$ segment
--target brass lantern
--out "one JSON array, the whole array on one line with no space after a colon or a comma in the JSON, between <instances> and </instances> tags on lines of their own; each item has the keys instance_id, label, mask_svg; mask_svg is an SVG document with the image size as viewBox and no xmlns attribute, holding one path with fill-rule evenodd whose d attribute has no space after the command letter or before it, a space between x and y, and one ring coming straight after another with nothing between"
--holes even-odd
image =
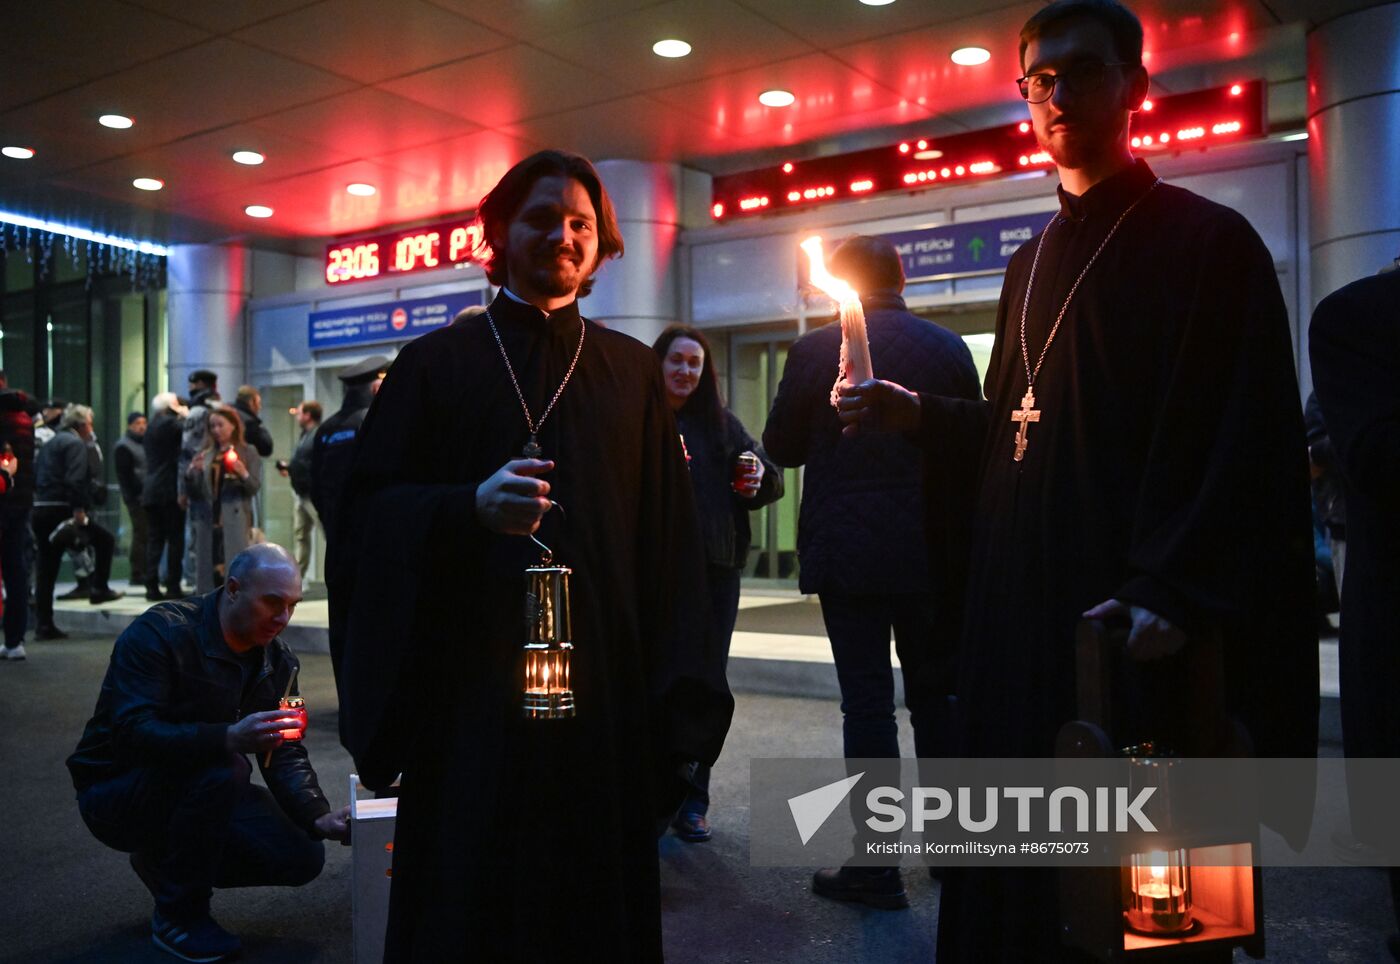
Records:
<instances>
[{"instance_id":1,"label":"brass lantern","mask_svg":"<svg viewBox=\"0 0 1400 964\"><path fill-rule=\"evenodd\" d=\"M526 629L523 712L528 719L549 720L570 718L575 715L574 695L571 688L570 659L572 650L569 590L570 568L545 564L526 569Z\"/></svg>"}]
</instances>

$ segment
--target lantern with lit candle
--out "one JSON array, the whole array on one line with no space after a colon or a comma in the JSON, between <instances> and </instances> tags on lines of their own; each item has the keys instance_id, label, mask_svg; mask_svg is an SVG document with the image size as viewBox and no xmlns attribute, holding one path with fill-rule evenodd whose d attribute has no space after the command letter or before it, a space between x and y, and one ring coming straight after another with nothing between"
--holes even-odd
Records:
<instances>
[{"instance_id":1,"label":"lantern with lit candle","mask_svg":"<svg viewBox=\"0 0 1400 964\"><path fill-rule=\"evenodd\" d=\"M1125 915L1128 926L1139 933L1151 935L1176 935L1189 932L1193 924L1190 889L1190 873L1186 850L1175 850L1131 855L1127 868L1129 894Z\"/></svg>"},{"instance_id":2,"label":"lantern with lit candle","mask_svg":"<svg viewBox=\"0 0 1400 964\"><path fill-rule=\"evenodd\" d=\"M814 235L802 242L801 247L809 257L809 279L811 284L839 303L842 337L838 376L831 393L833 407L837 401L837 387L843 383L856 385L874 376L863 309L858 292L847 283L829 274L825 266L821 238Z\"/></svg>"},{"instance_id":3,"label":"lantern with lit candle","mask_svg":"<svg viewBox=\"0 0 1400 964\"><path fill-rule=\"evenodd\" d=\"M570 659L572 650L569 593L570 568L545 564L526 569L526 613L527 635L524 664L524 714L528 719L549 720L569 718L575 715L574 695L571 688Z\"/></svg>"}]
</instances>

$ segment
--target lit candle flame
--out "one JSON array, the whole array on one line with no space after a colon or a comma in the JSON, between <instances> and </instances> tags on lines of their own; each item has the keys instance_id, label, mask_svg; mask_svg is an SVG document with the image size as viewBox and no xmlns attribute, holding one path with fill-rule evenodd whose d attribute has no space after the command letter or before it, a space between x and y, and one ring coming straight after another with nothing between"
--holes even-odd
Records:
<instances>
[{"instance_id":1,"label":"lit candle flame","mask_svg":"<svg viewBox=\"0 0 1400 964\"><path fill-rule=\"evenodd\" d=\"M851 385L857 385L873 377L873 369L865 320L858 292L847 283L829 274L825 267L820 236L811 236L799 245L809 256L809 279L814 286L839 302L842 339L837 380L832 389L830 399L833 406L837 404L839 386L844 382Z\"/></svg>"},{"instance_id":2,"label":"lit candle flame","mask_svg":"<svg viewBox=\"0 0 1400 964\"><path fill-rule=\"evenodd\" d=\"M543 685L548 686L550 671L550 666L546 663L543 667L542 673Z\"/></svg>"},{"instance_id":3,"label":"lit candle flame","mask_svg":"<svg viewBox=\"0 0 1400 964\"><path fill-rule=\"evenodd\" d=\"M825 266L822 239L814 235L801 242L800 247L807 253L809 260L809 279L812 284L833 299L843 303L859 299L858 295L849 284L829 274Z\"/></svg>"}]
</instances>

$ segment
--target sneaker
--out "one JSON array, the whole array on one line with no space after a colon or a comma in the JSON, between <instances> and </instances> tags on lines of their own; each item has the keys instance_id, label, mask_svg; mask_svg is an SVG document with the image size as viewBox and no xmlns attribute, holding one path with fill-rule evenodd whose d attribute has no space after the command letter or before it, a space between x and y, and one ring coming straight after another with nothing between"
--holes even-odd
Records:
<instances>
[{"instance_id":1,"label":"sneaker","mask_svg":"<svg viewBox=\"0 0 1400 964\"><path fill-rule=\"evenodd\" d=\"M43 641L67 639L70 635L55 626L51 624L46 626L40 626L35 629L34 636L35 640Z\"/></svg>"},{"instance_id":2,"label":"sneaker","mask_svg":"<svg viewBox=\"0 0 1400 964\"><path fill-rule=\"evenodd\" d=\"M697 812L684 812L679 814L672 823L672 827L677 836L682 840L689 843L705 842L711 839L712 833L705 814Z\"/></svg>"},{"instance_id":3,"label":"sneaker","mask_svg":"<svg viewBox=\"0 0 1400 964\"><path fill-rule=\"evenodd\" d=\"M908 909L909 903L898 868L862 868L842 867L817 870L813 877L813 890L816 894L833 899L861 903L874 908L889 910Z\"/></svg>"},{"instance_id":4,"label":"sneaker","mask_svg":"<svg viewBox=\"0 0 1400 964\"><path fill-rule=\"evenodd\" d=\"M89 602L94 605L98 605L116 600L123 597L124 593L108 588L93 591L89 598Z\"/></svg>"},{"instance_id":5,"label":"sneaker","mask_svg":"<svg viewBox=\"0 0 1400 964\"><path fill-rule=\"evenodd\" d=\"M241 952L241 941L218 925L211 917L204 916L188 924L181 924L165 920L157 910L152 917L152 943L158 948L182 960L199 964L208 964L229 959Z\"/></svg>"},{"instance_id":6,"label":"sneaker","mask_svg":"<svg viewBox=\"0 0 1400 964\"><path fill-rule=\"evenodd\" d=\"M23 644L16 646L17 647L0 649L0 658L11 661L21 661L26 659L27 657Z\"/></svg>"}]
</instances>

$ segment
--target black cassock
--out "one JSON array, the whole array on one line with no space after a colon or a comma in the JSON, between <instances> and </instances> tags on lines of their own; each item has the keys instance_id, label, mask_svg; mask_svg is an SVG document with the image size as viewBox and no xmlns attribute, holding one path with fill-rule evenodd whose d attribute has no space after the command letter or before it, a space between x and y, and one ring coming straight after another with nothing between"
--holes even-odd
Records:
<instances>
[{"instance_id":1,"label":"black cassock","mask_svg":"<svg viewBox=\"0 0 1400 964\"><path fill-rule=\"evenodd\" d=\"M565 508L549 512L537 535L554 550L556 564L572 567L574 720L534 721L523 719L524 568L539 563L541 552L528 538L489 533L475 519L475 487L520 453L528 435L521 407L485 318L422 336L399 354L363 426L350 494L355 560L342 694L343 735L364 781L377 789L402 770L386 960L515 960L547 958L652 961L662 958L655 821L684 791L677 769L686 760L714 761L733 712L718 653L708 649L706 586L689 482L654 352L632 338L581 321L576 303L549 316L502 296L490 307L534 418L538 419L574 358L582 323L588 330L576 371L537 439L546 458L555 460L550 497Z\"/></svg>"},{"instance_id":2,"label":"black cassock","mask_svg":"<svg viewBox=\"0 0 1400 964\"><path fill-rule=\"evenodd\" d=\"M959 684L962 753L981 757L1051 756L1059 726L1075 717L1074 632L1082 612L1110 598L1146 607L1192 635L1218 631L1225 644L1227 698L1262 755L1311 756L1315 751L1319 684L1305 441L1287 317L1271 258L1259 237L1240 214L1182 189L1160 184L1127 216L1077 290L1035 383L1035 407L1042 415L1028 427L1024 461L1013 461L1017 411L1028 386L1020 341L1020 317L1039 234L1016 253L1006 271L984 403L925 396L921 443L931 459L972 458L980 462ZM1054 870L969 870L948 873L940 911L939 961L1053 960L1057 944ZM1061 192L1062 208L1045 238L1027 316L1026 343L1032 369L1072 285L1119 218L1157 179L1140 161L1077 198Z\"/></svg>"}]
</instances>

